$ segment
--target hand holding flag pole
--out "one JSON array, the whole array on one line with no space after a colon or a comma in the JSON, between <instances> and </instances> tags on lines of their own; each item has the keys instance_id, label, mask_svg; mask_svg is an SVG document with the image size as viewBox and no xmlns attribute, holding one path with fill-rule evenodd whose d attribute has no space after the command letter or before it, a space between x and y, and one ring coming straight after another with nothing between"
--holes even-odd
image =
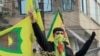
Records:
<instances>
[{"instance_id":1,"label":"hand holding flag pole","mask_svg":"<svg viewBox=\"0 0 100 56\"><path fill-rule=\"evenodd\" d=\"M31 8L28 12L28 16L30 17L32 23L37 23L41 29L43 32L44 30L44 28L42 20L41 15L39 10L35 8Z\"/></svg>"}]
</instances>

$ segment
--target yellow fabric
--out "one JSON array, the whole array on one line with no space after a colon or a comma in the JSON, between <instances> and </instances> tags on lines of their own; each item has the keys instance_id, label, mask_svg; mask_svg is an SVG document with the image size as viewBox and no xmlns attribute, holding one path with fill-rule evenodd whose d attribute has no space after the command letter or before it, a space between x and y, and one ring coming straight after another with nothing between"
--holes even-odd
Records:
<instances>
[{"instance_id":1,"label":"yellow fabric","mask_svg":"<svg viewBox=\"0 0 100 56\"><path fill-rule=\"evenodd\" d=\"M54 41L54 38L53 38L53 33L52 33L54 28L56 28L56 27L61 27L64 28L65 31L65 28L61 18L62 19L60 14L58 10L57 13L55 14L54 20L52 21L52 24L51 27L52 29L49 30L50 33L49 32L47 38L48 38L48 41ZM70 46L69 40L66 32L65 32L65 35L66 35L65 37L65 40L68 42L69 46ZM51 31L51 32L50 31ZM50 34L50 35L49 35Z\"/></svg>"},{"instance_id":2,"label":"yellow fabric","mask_svg":"<svg viewBox=\"0 0 100 56\"><path fill-rule=\"evenodd\" d=\"M36 9L35 3L35 0L27 0L26 7L26 13L27 15L29 11L33 12L34 17L41 30L44 31L44 27L41 15L40 11L37 7Z\"/></svg>"},{"instance_id":3,"label":"yellow fabric","mask_svg":"<svg viewBox=\"0 0 100 56\"><path fill-rule=\"evenodd\" d=\"M0 56L32 56L32 43L31 39L33 38L32 35L33 37L33 32L31 22L32 21L28 18L30 17L27 17L15 25L11 27L0 32L0 38L3 38L1 37L5 35L10 33L8 32L11 32L13 29L18 28L20 27L21 29L20 34L15 36L12 37L14 37L18 36L19 37L20 35L20 40L17 41L20 42L21 45L18 47L21 49L19 53L6 51L7 48L6 48L3 50L0 46ZM9 47L15 42L13 41L17 42L10 36L8 36L8 47ZM0 45L2 43L1 41ZM11 49L11 48L10 47L10 49ZM4 52L4 50L5 50L5 51ZM19 51L19 50L18 49L18 51Z\"/></svg>"},{"instance_id":4,"label":"yellow fabric","mask_svg":"<svg viewBox=\"0 0 100 56\"><path fill-rule=\"evenodd\" d=\"M58 48L58 44L60 43L64 45L63 43L65 40L64 41L64 36L60 34L58 35L56 35L54 41L55 46L55 50L56 56L65 56L65 51L64 51L61 53L59 53ZM65 49L64 48L64 50L65 50Z\"/></svg>"},{"instance_id":5,"label":"yellow fabric","mask_svg":"<svg viewBox=\"0 0 100 56\"><path fill-rule=\"evenodd\" d=\"M54 41L54 42L57 47L59 42L63 44L64 38L64 36L60 34L58 35L56 35Z\"/></svg>"},{"instance_id":6,"label":"yellow fabric","mask_svg":"<svg viewBox=\"0 0 100 56\"><path fill-rule=\"evenodd\" d=\"M35 9L37 10L36 15L36 21L42 31L44 31L44 27L42 19L40 12L40 10L39 9Z\"/></svg>"},{"instance_id":7,"label":"yellow fabric","mask_svg":"<svg viewBox=\"0 0 100 56\"><path fill-rule=\"evenodd\" d=\"M34 2L35 4L34 0L26 0L26 14L28 14L28 12L34 8L35 8L35 5Z\"/></svg>"}]
</instances>

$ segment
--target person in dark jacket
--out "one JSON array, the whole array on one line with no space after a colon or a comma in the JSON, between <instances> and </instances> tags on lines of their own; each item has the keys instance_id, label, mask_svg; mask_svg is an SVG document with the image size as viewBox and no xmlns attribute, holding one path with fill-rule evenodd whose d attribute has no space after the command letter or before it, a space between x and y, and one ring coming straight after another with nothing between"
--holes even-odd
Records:
<instances>
[{"instance_id":1,"label":"person in dark jacket","mask_svg":"<svg viewBox=\"0 0 100 56\"><path fill-rule=\"evenodd\" d=\"M74 55L73 54L73 53L72 49L67 46L68 45L66 41L64 41L64 35L63 37L64 33L64 30L62 28L58 27L53 30L54 42L50 42L48 41L47 40L45 36L41 30L38 25L35 21L34 17L32 13L29 13L29 15L32 21L32 25L34 32L34 33L36 37L37 41L44 51L52 52L55 51L55 55L57 56L84 56L89 48L91 44L92 43L95 36L96 35L95 32L92 32L92 34L89 39L88 39L80 50ZM60 43L60 44L59 45L59 43Z\"/></svg>"}]
</instances>

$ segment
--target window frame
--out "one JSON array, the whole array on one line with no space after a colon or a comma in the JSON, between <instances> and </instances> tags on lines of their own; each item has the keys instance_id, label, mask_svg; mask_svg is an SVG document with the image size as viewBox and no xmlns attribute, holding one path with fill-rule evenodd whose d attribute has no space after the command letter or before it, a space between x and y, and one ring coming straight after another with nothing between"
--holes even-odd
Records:
<instances>
[{"instance_id":1,"label":"window frame","mask_svg":"<svg viewBox=\"0 0 100 56\"><path fill-rule=\"evenodd\" d=\"M22 4L21 0L19 0L19 4L20 10L20 15L26 15L26 13L24 12L22 12L22 6L21 2Z\"/></svg>"},{"instance_id":2,"label":"window frame","mask_svg":"<svg viewBox=\"0 0 100 56\"><path fill-rule=\"evenodd\" d=\"M50 0L51 2L51 7L50 11L46 11L42 10L45 12L52 12L52 0ZM43 9L46 7L43 5L45 7ZM44 5L44 2L43 3Z\"/></svg>"},{"instance_id":3,"label":"window frame","mask_svg":"<svg viewBox=\"0 0 100 56\"><path fill-rule=\"evenodd\" d=\"M73 5L74 7L73 3L74 5L73 0L68 0L71 1L70 6L71 4L71 9L67 10L69 9L65 10L67 9L64 9L64 0L62 0L62 3L63 11L65 11L69 12L73 11Z\"/></svg>"},{"instance_id":4,"label":"window frame","mask_svg":"<svg viewBox=\"0 0 100 56\"><path fill-rule=\"evenodd\" d=\"M87 0L82 0L80 1L81 7L81 12L82 12L86 15L88 15L87 3Z\"/></svg>"}]
</instances>

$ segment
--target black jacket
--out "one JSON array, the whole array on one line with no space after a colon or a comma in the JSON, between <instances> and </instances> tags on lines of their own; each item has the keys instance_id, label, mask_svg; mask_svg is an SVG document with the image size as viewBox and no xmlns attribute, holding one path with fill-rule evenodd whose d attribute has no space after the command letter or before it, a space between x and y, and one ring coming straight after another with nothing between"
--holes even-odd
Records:
<instances>
[{"instance_id":1,"label":"black jacket","mask_svg":"<svg viewBox=\"0 0 100 56\"><path fill-rule=\"evenodd\" d=\"M54 47L54 43L52 42L47 41L47 40L45 36L40 29L37 23L33 23L32 26L35 33L35 34L37 41L41 47L42 47L44 51L48 51L51 52L55 50ZM86 42L83 46L75 55L76 56L84 56L89 48L95 36L95 32L93 32L91 36ZM65 47L66 51L65 49L66 56L74 56L72 51L68 46L67 48L65 41L64 43Z\"/></svg>"}]
</instances>

